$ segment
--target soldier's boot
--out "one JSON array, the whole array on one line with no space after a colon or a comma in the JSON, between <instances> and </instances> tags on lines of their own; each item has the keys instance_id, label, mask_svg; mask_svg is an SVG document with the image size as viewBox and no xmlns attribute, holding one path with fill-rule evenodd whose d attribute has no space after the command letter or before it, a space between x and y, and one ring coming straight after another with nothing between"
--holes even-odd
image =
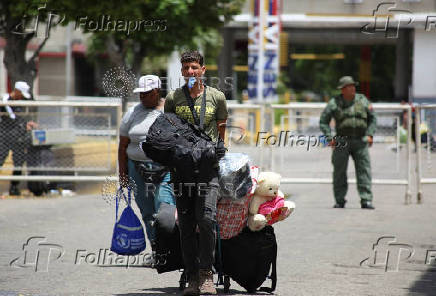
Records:
<instances>
[{"instance_id":1,"label":"soldier's boot","mask_svg":"<svg viewBox=\"0 0 436 296\"><path fill-rule=\"evenodd\" d=\"M211 270L200 270L199 275L199 289L200 295L216 295L217 293L213 280L213 274Z\"/></svg>"},{"instance_id":2,"label":"soldier's boot","mask_svg":"<svg viewBox=\"0 0 436 296\"><path fill-rule=\"evenodd\" d=\"M344 200L344 202L339 203L338 201L334 206L334 208L345 208L345 203L348 201Z\"/></svg>"},{"instance_id":3,"label":"soldier's boot","mask_svg":"<svg viewBox=\"0 0 436 296\"><path fill-rule=\"evenodd\" d=\"M372 210L376 208L373 206L371 201L361 201L361 208L364 209L370 209Z\"/></svg>"}]
</instances>

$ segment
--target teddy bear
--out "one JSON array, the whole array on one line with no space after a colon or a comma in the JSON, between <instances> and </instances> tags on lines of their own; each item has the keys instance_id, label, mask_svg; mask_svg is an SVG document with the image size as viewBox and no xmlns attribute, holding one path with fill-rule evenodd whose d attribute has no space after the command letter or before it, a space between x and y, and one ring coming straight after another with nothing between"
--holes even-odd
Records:
<instances>
[{"instance_id":1,"label":"teddy bear","mask_svg":"<svg viewBox=\"0 0 436 296\"><path fill-rule=\"evenodd\" d=\"M271 225L279 221L286 219L295 209L295 203L284 199L284 194L279 190L281 175L273 172L261 172L257 180L257 186L249 206L248 228L253 231L258 231L262 229L267 225Z\"/></svg>"}]
</instances>

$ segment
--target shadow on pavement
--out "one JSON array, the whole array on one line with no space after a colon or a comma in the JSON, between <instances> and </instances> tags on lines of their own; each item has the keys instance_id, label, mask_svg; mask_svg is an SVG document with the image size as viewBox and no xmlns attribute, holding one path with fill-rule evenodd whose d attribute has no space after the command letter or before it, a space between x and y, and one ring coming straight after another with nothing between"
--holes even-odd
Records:
<instances>
[{"instance_id":1,"label":"shadow on pavement","mask_svg":"<svg viewBox=\"0 0 436 296\"><path fill-rule=\"evenodd\" d=\"M178 287L168 287L164 288L153 288L143 289L144 292L136 293L132 293L114 294L114 296L152 296L173 295L182 295L182 291L180 291ZM216 295L238 295L249 296L252 294L247 294L247 292L240 291L232 289L228 290L230 291L226 293L223 292L222 288L218 287L217 292L219 293ZM268 293L259 292L255 294L258 295L273 295Z\"/></svg>"},{"instance_id":2,"label":"shadow on pavement","mask_svg":"<svg viewBox=\"0 0 436 296\"><path fill-rule=\"evenodd\" d=\"M408 290L412 293L416 293L420 295L435 295L436 291L436 264L433 264L431 268L430 268L422 275L420 279L415 282Z\"/></svg>"},{"instance_id":3,"label":"shadow on pavement","mask_svg":"<svg viewBox=\"0 0 436 296\"><path fill-rule=\"evenodd\" d=\"M182 293L179 289L178 287L167 287L165 288L153 288L143 289L144 292L134 293L132 293L114 294L114 296L143 296L147 295L152 296L173 295L182 295Z\"/></svg>"},{"instance_id":4,"label":"shadow on pavement","mask_svg":"<svg viewBox=\"0 0 436 296\"><path fill-rule=\"evenodd\" d=\"M102 268L122 268L126 269L126 265L98 265L95 267ZM138 265L128 265L128 268L139 268L154 269L150 266Z\"/></svg>"}]
</instances>

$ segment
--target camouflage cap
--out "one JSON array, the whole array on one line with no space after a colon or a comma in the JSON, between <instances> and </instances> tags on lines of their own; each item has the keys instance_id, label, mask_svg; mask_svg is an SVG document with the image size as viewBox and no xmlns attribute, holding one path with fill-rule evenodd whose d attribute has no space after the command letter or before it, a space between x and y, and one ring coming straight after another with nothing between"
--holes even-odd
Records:
<instances>
[{"instance_id":1,"label":"camouflage cap","mask_svg":"<svg viewBox=\"0 0 436 296\"><path fill-rule=\"evenodd\" d=\"M337 87L337 89L341 89L346 86L351 84L358 85L358 82L355 82L353 78L350 76L344 76L339 79L339 83Z\"/></svg>"}]
</instances>

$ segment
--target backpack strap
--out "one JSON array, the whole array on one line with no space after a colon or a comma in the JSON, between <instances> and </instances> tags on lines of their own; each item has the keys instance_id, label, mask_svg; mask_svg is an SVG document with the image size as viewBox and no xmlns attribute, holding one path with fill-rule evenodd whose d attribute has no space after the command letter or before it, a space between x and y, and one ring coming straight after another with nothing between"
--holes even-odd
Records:
<instances>
[{"instance_id":1,"label":"backpack strap","mask_svg":"<svg viewBox=\"0 0 436 296\"><path fill-rule=\"evenodd\" d=\"M207 86L205 84L204 86L200 115L200 119L198 119L198 116L196 110L195 112L194 104L193 100L189 92L187 85L186 84L183 86L183 90L189 107L193 116L195 124L200 127L203 131L205 113L206 109L206 90Z\"/></svg>"},{"instance_id":2,"label":"backpack strap","mask_svg":"<svg viewBox=\"0 0 436 296\"><path fill-rule=\"evenodd\" d=\"M123 198L127 204L128 207L131 206L131 190L128 186L128 197L125 196L124 192L122 187L120 186L116 193L115 199L116 201L116 223L118 220L118 214L119 204L121 200L121 198Z\"/></svg>"},{"instance_id":3,"label":"backpack strap","mask_svg":"<svg viewBox=\"0 0 436 296\"><path fill-rule=\"evenodd\" d=\"M204 125L204 121L206 109L206 91L207 87L204 83L204 87L202 100L200 116L200 128L203 129Z\"/></svg>"},{"instance_id":4,"label":"backpack strap","mask_svg":"<svg viewBox=\"0 0 436 296\"><path fill-rule=\"evenodd\" d=\"M127 200L128 206L131 206L131 188L130 187L126 187L128 188L128 199Z\"/></svg>"},{"instance_id":5,"label":"backpack strap","mask_svg":"<svg viewBox=\"0 0 436 296\"><path fill-rule=\"evenodd\" d=\"M117 190L115 198L116 202L116 218L115 223L119 222L118 221L118 216L119 202L123 194L122 187L120 186L121 187Z\"/></svg>"},{"instance_id":6,"label":"backpack strap","mask_svg":"<svg viewBox=\"0 0 436 296\"><path fill-rule=\"evenodd\" d=\"M271 274L269 277L271 280L272 281L270 289L269 287L261 287L259 290L259 291L264 292L271 293L275 290L277 281L277 272L276 268L277 256L277 246L275 243L274 249L274 253L273 257Z\"/></svg>"}]
</instances>

